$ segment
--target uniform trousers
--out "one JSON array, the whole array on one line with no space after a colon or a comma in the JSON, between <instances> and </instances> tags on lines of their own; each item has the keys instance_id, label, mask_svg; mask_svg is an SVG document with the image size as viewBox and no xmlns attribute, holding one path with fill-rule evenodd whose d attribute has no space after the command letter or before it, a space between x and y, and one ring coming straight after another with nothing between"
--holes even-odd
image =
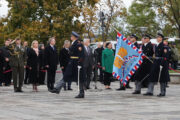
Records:
<instances>
[{"instance_id":1,"label":"uniform trousers","mask_svg":"<svg viewBox=\"0 0 180 120\"><path fill-rule=\"evenodd\" d=\"M166 83L164 82L160 82L160 94L165 95L166 93ZM155 86L156 82L150 82L148 86L148 90L147 93L152 93L153 95L154 89L154 84Z\"/></svg>"},{"instance_id":2,"label":"uniform trousers","mask_svg":"<svg viewBox=\"0 0 180 120\"><path fill-rule=\"evenodd\" d=\"M22 90L21 89L23 85L24 77L24 67L22 66L15 66L17 67L13 66L12 69L12 75L14 87L16 89Z\"/></svg>"}]
</instances>

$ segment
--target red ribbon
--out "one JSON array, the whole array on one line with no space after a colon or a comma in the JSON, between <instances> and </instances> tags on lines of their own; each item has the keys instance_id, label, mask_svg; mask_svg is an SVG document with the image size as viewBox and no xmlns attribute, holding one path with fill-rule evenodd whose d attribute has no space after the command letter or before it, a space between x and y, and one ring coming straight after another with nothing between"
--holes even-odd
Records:
<instances>
[{"instance_id":1,"label":"red ribbon","mask_svg":"<svg viewBox=\"0 0 180 120\"><path fill-rule=\"evenodd\" d=\"M180 71L178 71L170 67L169 68L169 69L177 73L180 73Z\"/></svg>"},{"instance_id":2,"label":"red ribbon","mask_svg":"<svg viewBox=\"0 0 180 120\"><path fill-rule=\"evenodd\" d=\"M8 73L12 71L12 69L10 69L8 70L3 72L3 74L4 74Z\"/></svg>"}]
</instances>

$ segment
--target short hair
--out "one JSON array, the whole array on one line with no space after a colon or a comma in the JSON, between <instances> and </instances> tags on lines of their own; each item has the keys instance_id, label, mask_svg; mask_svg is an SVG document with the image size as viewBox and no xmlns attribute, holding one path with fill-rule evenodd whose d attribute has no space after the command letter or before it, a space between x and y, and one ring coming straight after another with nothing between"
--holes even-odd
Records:
<instances>
[{"instance_id":1,"label":"short hair","mask_svg":"<svg viewBox=\"0 0 180 120\"><path fill-rule=\"evenodd\" d=\"M50 37L48 42L50 43L52 40L55 40L55 37Z\"/></svg>"},{"instance_id":2,"label":"short hair","mask_svg":"<svg viewBox=\"0 0 180 120\"><path fill-rule=\"evenodd\" d=\"M64 42L64 46L66 44L70 44L70 41L69 40L65 40Z\"/></svg>"},{"instance_id":3,"label":"short hair","mask_svg":"<svg viewBox=\"0 0 180 120\"><path fill-rule=\"evenodd\" d=\"M18 40L22 40L18 37L14 39L17 41Z\"/></svg>"},{"instance_id":4,"label":"short hair","mask_svg":"<svg viewBox=\"0 0 180 120\"><path fill-rule=\"evenodd\" d=\"M90 42L90 39L85 39L82 41L87 42L89 40Z\"/></svg>"}]
</instances>

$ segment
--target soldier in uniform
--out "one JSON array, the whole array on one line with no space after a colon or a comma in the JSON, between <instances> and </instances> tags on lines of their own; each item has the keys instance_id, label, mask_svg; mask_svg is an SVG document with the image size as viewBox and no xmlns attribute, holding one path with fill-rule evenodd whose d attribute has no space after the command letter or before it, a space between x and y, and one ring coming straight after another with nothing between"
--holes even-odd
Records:
<instances>
[{"instance_id":1,"label":"soldier in uniform","mask_svg":"<svg viewBox=\"0 0 180 120\"><path fill-rule=\"evenodd\" d=\"M4 73L4 80L5 86L9 86L11 83L11 79L12 75L11 68L9 64L9 60L10 54L8 46L9 46L10 42L9 38L8 40L5 41L5 46L2 47L5 59L5 63L4 66L6 73Z\"/></svg>"},{"instance_id":2,"label":"soldier in uniform","mask_svg":"<svg viewBox=\"0 0 180 120\"><path fill-rule=\"evenodd\" d=\"M84 48L79 39L79 35L75 32L73 31L71 36L72 44L72 45L69 50L70 50L70 59L65 72L62 80L60 80L60 82L56 85L55 89L50 92L55 93L59 94L59 93L61 89L64 85L64 81L72 80L77 81L78 77L78 66L81 66L79 80L79 94L74 98L84 98L84 77L83 68L84 52Z\"/></svg>"},{"instance_id":3,"label":"soldier in uniform","mask_svg":"<svg viewBox=\"0 0 180 120\"><path fill-rule=\"evenodd\" d=\"M3 51L0 47L0 86L2 86L3 78L3 68L5 60L4 58Z\"/></svg>"},{"instance_id":4,"label":"soldier in uniform","mask_svg":"<svg viewBox=\"0 0 180 120\"><path fill-rule=\"evenodd\" d=\"M170 80L168 68L168 57L169 53L167 52L169 52L167 48L165 47L164 46L163 42L164 36L162 34L158 33L157 38L158 45L155 48L155 59L151 70L149 82L148 89L147 93L143 94L147 96L152 96L153 94L154 89L154 85L158 82L160 82L160 95L159 93L158 97L162 97L166 95L166 85L167 81L169 81Z\"/></svg>"},{"instance_id":5,"label":"soldier in uniform","mask_svg":"<svg viewBox=\"0 0 180 120\"><path fill-rule=\"evenodd\" d=\"M15 46L13 43L9 46L10 52L10 56L11 54L9 61L10 59L10 65L12 69L12 74L14 86L14 92L23 92L22 89L24 77L24 70L26 63L26 59L27 59L25 50L23 46L21 44L21 40L20 38L16 38L15 42Z\"/></svg>"},{"instance_id":6,"label":"soldier in uniform","mask_svg":"<svg viewBox=\"0 0 180 120\"><path fill-rule=\"evenodd\" d=\"M142 84L144 81L148 82L147 79L148 81L147 77L149 76L152 64L152 63L149 59L150 57L151 59L154 53L153 48L153 46L150 41L151 37L149 35L145 35L143 38L144 44L142 45L142 49L143 53L149 58L144 58L142 65L140 67L136 73L134 77L135 81L135 85L136 87L134 92L132 93L135 94L141 94L141 88Z\"/></svg>"}]
</instances>

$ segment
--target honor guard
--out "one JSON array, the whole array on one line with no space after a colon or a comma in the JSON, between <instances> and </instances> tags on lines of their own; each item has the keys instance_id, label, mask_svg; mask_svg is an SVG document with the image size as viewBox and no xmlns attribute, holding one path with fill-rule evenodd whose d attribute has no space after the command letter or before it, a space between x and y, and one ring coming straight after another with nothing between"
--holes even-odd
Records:
<instances>
[{"instance_id":1,"label":"honor guard","mask_svg":"<svg viewBox=\"0 0 180 120\"><path fill-rule=\"evenodd\" d=\"M58 83L53 91L50 92L55 93L59 93L61 89L64 85L64 81L70 81L68 80L74 81L78 81L79 90L79 94L74 98L84 98L84 78L83 80L84 76L83 69L84 51L84 48L79 39L79 35L75 32L73 31L71 36L72 44L70 48L69 47L70 55L70 59L66 69L64 75L63 79Z\"/></svg>"},{"instance_id":2,"label":"honor guard","mask_svg":"<svg viewBox=\"0 0 180 120\"><path fill-rule=\"evenodd\" d=\"M154 89L154 85L159 82L160 82L160 94L157 96L161 97L166 95L166 85L167 81L169 81L170 80L168 68L168 57L169 53L168 49L164 46L163 42L164 36L162 34L158 33L157 37L157 41L158 43L156 47L155 48L155 59L151 70L149 82L148 89L147 93L143 95L150 96L154 95L153 94Z\"/></svg>"},{"instance_id":3,"label":"honor guard","mask_svg":"<svg viewBox=\"0 0 180 120\"><path fill-rule=\"evenodd\" d=\"M150 41L151 37L148 35L143 35L145 36L141 39L143 40L142 51L148 58L144 58L143 61L143 62L140 67L137 71L134 77L135 81L135 85L136 87L134 92L132 93L135 94L141 94L141 88L143 85L143 83L145 83L144 85L148 84L148 80L147 78L149 77L152 64L152 63L149 59L153 57L154 52L153 50L153 46Z\"/></svg>"}]
</instances>

